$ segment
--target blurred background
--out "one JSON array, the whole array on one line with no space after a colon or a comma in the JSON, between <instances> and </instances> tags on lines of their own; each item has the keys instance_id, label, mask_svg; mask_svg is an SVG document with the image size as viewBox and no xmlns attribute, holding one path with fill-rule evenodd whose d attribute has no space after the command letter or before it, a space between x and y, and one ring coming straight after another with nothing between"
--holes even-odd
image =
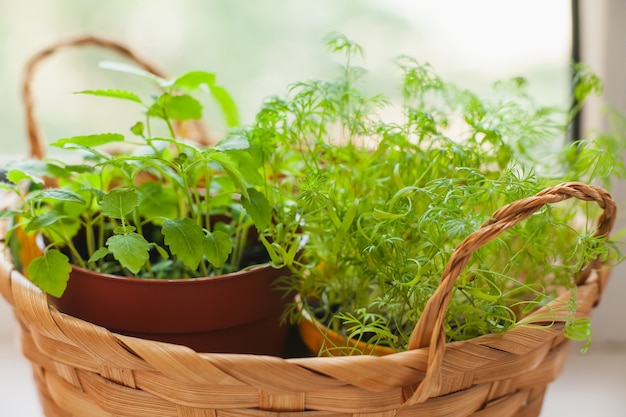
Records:
<instances>
[{"instance_id":1,"label":"blurred background","mask_svg":"<svg viewBox=\"0 0 626 417\"><path fill-rule=\"evenodd\" d=\"M626 0L429 0L261 0L133 0L26 0L20 1L0 0L0 161L28 155L21 95L24 64L34 53L58 41L89 33L118 40L171 76L192 70L215 72L219 83L230 91L239 106L242 123L250 122L266 96L284 92L291 81L332 76L336 63L323 44L323 37L336 30L361 44L366 52L362 63L370 72L368 88L393 98L397 93L397 74L392 59L403 53L430 63L441 77L480 94L488 94L494 81L521 76L529 81L531 95L541 104L567 106L570 102L572 59L581 59L605 80L606 96L592 101L583 114L582 131L607 128L604 110L608 105L626 112ZM105 99L72 95L76 91L91 88L127 88L138 79L98 68L99 61L120 59L116 55L102 49L84 48L67 50L53 56L37 69L33 82L37 120L48 141L68 136L114 131L125 132L136 120L138 109L129 104L128 110ZM577 358L554 389L557 395L548 398L543 415L589 415L584 406L569 400L586 389L577 380L598 381L594 394L602 393L605 405L616 407L615 414L592 407L594 415L622 416L626 403L620 391L626 389L625 369L614 366L615 362L626 364L626 314L622 308L622 294L626 294L624 265L615 271L608 291L594 318L594 344L586 357ZM0 299L0 398L7 399L9 410L0 414L37 417L41 416L25 361L19 355L16 326L7 303ZM620 204L626 195L626 183L615 184L615 195ZM207 124L219 132L219 120L208 118ZM140 87L150 92L150 84ZM564 402L571 404L566 413Z\"/></svg>"},{"instance_id":2,"label":"blurred background","mask_svg":"<svg viewBox=\"0 0 626 417\"><path fill-rule=\"evenodd\" d=\"M109 37L122 42L169 75L175 76L187 71L199 69L216 73L218 82L231 92L239 106L243 123L251 121L263 98L284 91L290 82L334 75L334 57L327 52L322 38L331 31L340 31L364 47L365 57L362 63L370 72L371 90L393 96L397 90L397 73L392 60L403 53L430 63L441 77L478 92L487 92L494 81L519 76L529 78L532 93L544 104L567 105L569 98L569 68L571 56L571 23L570 0L500 2L491 0L460 1L360 0L266 0L262 1L150 0L110 0L106 2L91 0L33 0L14 2L4 1L4 13L0 14L0 84L4 98L0 103L0 150L18 154L25 152L23 113L19 97L24 63L35 52L57 41L86 33ZM119 55L96 48L74 48L52 56L38 68L33 82L34 96L37 102L37 118L46 136L51 140L66 136L128 129L134 122L139 109L130 105L127 113L118 111L118 103L105 99L71 95L75 91L91 88L125 88L138 79L98 68L101 60L120 60Z\"/></svg>"}]
</instances>

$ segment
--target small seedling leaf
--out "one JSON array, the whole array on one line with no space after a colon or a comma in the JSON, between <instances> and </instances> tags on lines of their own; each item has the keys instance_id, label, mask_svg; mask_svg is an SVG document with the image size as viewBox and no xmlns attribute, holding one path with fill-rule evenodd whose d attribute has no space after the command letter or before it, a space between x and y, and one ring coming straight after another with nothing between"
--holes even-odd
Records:
<instances>
[{"instance_id":1,"label":"small seedling leaf","mask_svg":"<svg viewBox=\"0 0 626 417\"><path fill-rule=\"evenodd\" d=\"M168 260L169 258L170 257L168 252L161 246L157 244L153 244L153 247L155 247L160 256L163 260Z\"/></svg>"},{"instance_id":2,"label":"small seedling leaf","mask_svg":"<svg viewBox=\"0 0 626 417\"><path fill-rule=\"evenodd\" d=\"M130 128L131 132L137 136L142 137L144 136L144 123L140 121L136 123Z\"/></svg>"},{"instance_id":3,"label":"small seedling leaf","mask_svg":"<svg viewBox=\"0 0 626 417\"><path fill-rule=\"evenodd\" d=\"M201 119L203 107L199 101L188 95L180 95L174 96L167 94L162 94L148 110L148 115L159 118L183 121L188 120Z\"/></svg>"},{"instance_id":4,"label":"small seedling leaf","mask_svg":"<svg viewBox=\"0 0 626 417\"><path fill-rule=\"evenodd\" d=\"M119 226L114 229L114 234L118 235L127 234L131 233L136 231L136 227L132 226Z\"/></svg>"},{"instance_id":5,"label":"small seedling leaf","mask_svg":"<svg viewBox=\"0 0 626 417\"><path fill-rule=\"evenodd\" d=\"M75 192L69 190L61 189L45 189L38 194L37 197L43 199L51 199L59 201L70 202L76 203L84 205L86 202L83 197L79 194Z\"/></svg>"},{"instance_id":6,"label":"small seedling leaf","mask_svg":"<svg viewBox=\"0 0 626 417\"><path fill-rule=\"evenodd\" d=\"M212 233L208 233L204 242L204 253L209 261L215 268L219 268L227 261L229 256L232 251L232 243L229 235L220 231L216 231Z\"/></svg>"},{"instance_id":7,"label":"small seedling leaf","mask_svg":"<svg viewBox=\"0 0 626 417\"><path fill-rule=\"evenodd\" d=\"M28 267L28 276L40 289L46 293L58 298L62 295L66 288L71 271L71 267L69 262L69 258L56 249L52 249L47 251L41 256L33 260Z\"/></svg>"},{"instance_id":8,"label":"small seedling leaf","mask_svg":"<svg viewBox=\"0 0 626 417\"><path fill-rule=\"evenodd\" d=\"M104 215L115 219L120 219L124 218L134 210L139 204L139 195L137 191L133 189L113 189L103 197L99 204Z\"/></svg>"},{"instance_id":9,"label":"small seedling leaf","mask_svg":"<svg viewBox=\"0 0 626 417\"><path fill-rule=\"evenodd\" d=\"M203 229L190 218L183 218L174 220L168 219L163 223L162 230L165 240L165 244L169 247L171 252L189 268L195 270L198 266L203 257L203 243L205 236Z\"/></svg>"},{"instance_id":10,"label":"small seedling leaf","mask_svg":"<svg viewBox=\"0 0 626 417\"><path fill-rule=\"evenodd\" d=\"M148 261L150 245L142 236L136 233L130 233L125 235L115 235L108 238L106 244L109 250L122 266L135 274L137 274L144 264Z\"/></svg>"},{"instance_id":11,"label":"small seedling leaf","mask_svg":"<svg viewBox=\"0 0 626 417\"><path fill-rule=\"evenodd\" d=\"M253 188L249 188L247 191L247 197L242 195L242 204L246 211L252 218L258 230L265 230L269 225L271 220L272 210L271 206L264 194Z\"/></svg>"},{"instance_id":12,"label":"small seedling leaf","mask_svg":"<svg viewBox=\"0 0 626 417\"><path fill-rule=\"evenodd\" d=\"M50 211L35 217L30 221L29 221L27 226L23 231L28 232L36 231L51 225L59 221L62 217L58 212L54 211Z\"/></svg>"},{"instance_id":13,"label":"small seedling leaf","mask_svg":"<svg viewBox=\"0 0 626 417\"><path fill-rule=\"evenodd\" d=\"M37 177L20 170L15 169L10 171L6 174L6 178L13 184L18 184L22 181L26 180L32 182L36 184L42 184L44 183L43 179Z\"/></svg>"},{"instance_id":14,"label":"small seedling leaf","mask_svg":"<svg viewBox=\"0 0 626 417\"><path fill-rule=\"evenodd\" d=\"M88 261L90 263L96 262L102 259L107 256L110 252L109 251L106 247L102 247L98 249L91 255L91 256Z\"/></svg>"}]
</instances>

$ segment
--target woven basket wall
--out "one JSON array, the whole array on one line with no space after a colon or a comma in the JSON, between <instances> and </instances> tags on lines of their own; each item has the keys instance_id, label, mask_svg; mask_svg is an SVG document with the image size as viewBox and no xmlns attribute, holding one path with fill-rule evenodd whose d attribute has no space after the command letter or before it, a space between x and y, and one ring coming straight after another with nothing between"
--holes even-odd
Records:
<instances>
[{"instance_id":1,"label":"woven basket wall","mask_svg":"<svg viewBox=\"0 0 626 417\"><path fill-rule=\"evenodd\" d=\"M562 307L569 302L571 294L567 291L559 300L526 318L535 325L517 327L501 335L489 335L463 342L445 343L441 323L452 285L474 250L491 240L503 230L526 218L544 205L574 197L587 201L596 201L605 210L598 222L598 234L606 235L612 226L616 207L605 190L578 183L567 183L548 189L537 195L511 204L496 212L493 220L471 235L455 250L442 277L441 285L429 302L412 338L411 350L382 357L364 356L285 359L265 356L198 353L184 347L113 334L105 329L60 313L49 305L46 297L15 269L6 257L0 258L0 293L13 307L21 328L23 353L31 362L42 405L47 417L132 417L285 416L332 416L527 417L539 415L546 386L559 375L567 354L567 344L562 331L569 314ZM577 290L578 316L587 318L599 300L609 274L607 267L581 274Z\"/></svg>"}]
</instances>

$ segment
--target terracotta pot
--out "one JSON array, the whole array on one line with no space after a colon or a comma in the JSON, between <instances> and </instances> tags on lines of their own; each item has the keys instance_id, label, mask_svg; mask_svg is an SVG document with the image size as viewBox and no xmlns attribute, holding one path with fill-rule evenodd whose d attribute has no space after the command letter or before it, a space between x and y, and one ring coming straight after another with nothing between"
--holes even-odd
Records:
<instances>
[{"instance_id":1,"label":"terracotta pot","mask_svg":"<svg viewBox=\"0 0 626 417\"><path fill-rule=\"evenodd\" d=\"M397 353L394 349L383 346L374 346L364 342L346 338L345 336L327 328L318 321L314 319L304 310L299 326L299 333L303 343L312 354L324 356L339 356L359 354L382 356Z\"/></svg>"},{"instance_id":2,"label":"terracotta pot","mask_svg":"<svg viewBox=\"0 0 626 417\"><path fill-rule=\"evenodd\" d=\"M67 287L61 298L49 297L50 302L62 312L103 327L120 334L188 346L198 352L229 353L245 353L278 356L288 356L287 343L289 326L280 322L286 304L293 301L293 297L286 296L283 291L273 289L274 280L290 272L287 268L279 269L264 264L247 270L211 277L175 279L156 279L132 278L96 272L73 265ZM26 234L18 227L20 243L17 255L21 265L27 265L42 253L43 239L41 235ZM257 235L253 228L248 238L254 241Z\"/></svg>"},{"instance_id":3,"label":"terracotta pot","mask_svg":"<svg viewBox=\"0 0 626 417\"><path fill-rule=\"evenodd\" d=\"M185 345L199 352L246 353L284 356L288 326L280 324L280 317L287 302L291 301L280 291L272 290L273 281L287 271L265 266L215 277L171 280L143 279L122 277L98 273L74 266L65 292L60 299L50 297L52 303L62 312L109 329L120 334Z\"/></svg>"}]
</instances>

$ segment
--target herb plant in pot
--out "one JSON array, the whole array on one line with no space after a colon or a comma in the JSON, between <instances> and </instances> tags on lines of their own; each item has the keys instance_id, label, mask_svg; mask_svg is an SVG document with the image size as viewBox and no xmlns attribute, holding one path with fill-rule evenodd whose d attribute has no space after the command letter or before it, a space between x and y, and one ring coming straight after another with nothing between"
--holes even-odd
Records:
<instances>
[{"instance_id":1,"label":"herb plant in pot","mask_svg":"<svg viewBox=\"0 0 626 417\"><path fill-rule=\"evenodd\" d=\"M530 204L536 195L575 190L581 182L606 184L623 170L616 139L607 135L562 146L554 141L565 141L568 124L579 109L567 110L538 106L529 98L522 78L496 84L492 97L484 99L440 79L429 66L405 56L397 60L402 79L400 115L390 122L380 119L378 113L393 113L392 101L363 92L365 70L351 64L361 47L337 34L329 39L331 49L345 53L346 62L336 80L303 82L294 85L288 96L267 100L248 136L252 142L273 138L277 152L267 160L268 172L282 172L282 182L275 182L275 192L298 209L292 216L309 240L301 259L291 264L293 274L281 283L289 291L299 291L300 299L285 313L300 324L314 354L385 354L406 350L428 302L436 292L445 268L455 249L474 232L491 224L499 210L511 204ZM575 288L591 267L603 269L620 256L604 230L598 235L593 220L601 209L592 204L568 202L542 208L519 224L508 224L494 240L477 247L466 268L456 277L443 325L447 342L468 340L530 324L524 319L546 305L556 314L565 311L568 319L565 331L568 337L590 340L589 321L576 315ZM596 77L579 67L576 101L600 86ZM556 301L567 290L572 291L572 299Z\"/></svg>"},{"instance_id":2,"label":"herb plant in pot","mask_svg":"<svg viewBox=\"0 0 626 417\"><path fill-rule=\"evenodd\" d=\"M64 161L54 160L15 162L7 166L9 185L2 185L17 196L19 204L2 212L2 217L15 219L6 237L16 263L39 288L49 294L51 302L61 311L122 334L186 345L198 351L284 355L287 327L279 321L288 298L273 288L273 282L287 271L270 265L268 255L257 236L270 224L272 210L262 190L264 181L244 139L234 136L223 140L211 147L199 146L179 135L176 126L202 118L202 104L192 95L204 89L217 99L230 125L236 125L236 108L225 89L216 84L214 74L194 71L169 81L134 67L131 71L157 82L159 93L149 103L133 92L116 90L87 90L80 93L135 102L144 108L145 120L132 126L130 135L108 133L59 139L51 145L70 151ZM154 135L159 123L169 135ZM98 37L72 44L99 43ZM56 185L46 186L45 178L53 178ZM106 146L116 145L115 152L107 151Z\"/></svg>"}]
</instances>

